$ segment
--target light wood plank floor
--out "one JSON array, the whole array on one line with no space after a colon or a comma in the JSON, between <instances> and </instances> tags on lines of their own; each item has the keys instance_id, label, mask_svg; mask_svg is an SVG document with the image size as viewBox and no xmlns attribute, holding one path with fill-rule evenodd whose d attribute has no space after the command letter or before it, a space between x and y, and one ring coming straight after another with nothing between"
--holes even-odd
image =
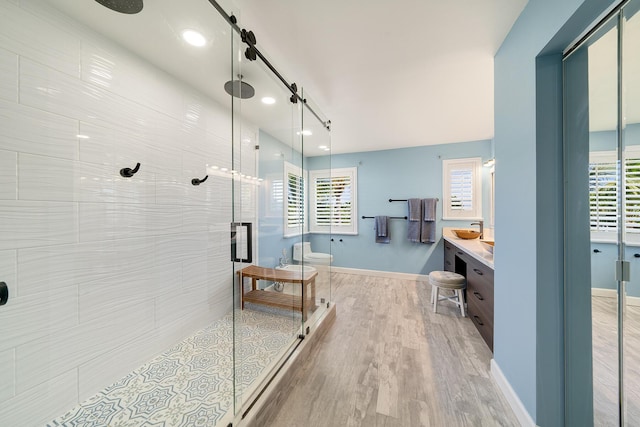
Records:
<instances>
[{"instance_id":1,"label":"light wood plank floor","mask_svg":"<svg viewBox=\"0 0 640 427\"><path fill-rule=\"evenodd\" d=\"M617 299L595 296L592 298L593 340L594 422L595 426L618 426L618 355ZM626 425L633 426L640 426L640 307L628 305L625 314L625 367Z\"/></svg>"},{"instance_id":2,"label":"light wood plank floor","mask_svg":"<svg viewBox=\"0 0 640 427\"><path fill-rule=\"evenodd\" d=\"M468 318L460 318L459 310L450 302L441 302L435 315L429 305L431 288L428 284L412 281L332 273L333 300L337 303L338 318L308 359L295 368L293 387L285 392L279 410L267 419L259 420L259 425L273 427L380 426L391 427L424 426L519 426L518 421L489 374L491 353Z\"/></svg>"}]
</instances>

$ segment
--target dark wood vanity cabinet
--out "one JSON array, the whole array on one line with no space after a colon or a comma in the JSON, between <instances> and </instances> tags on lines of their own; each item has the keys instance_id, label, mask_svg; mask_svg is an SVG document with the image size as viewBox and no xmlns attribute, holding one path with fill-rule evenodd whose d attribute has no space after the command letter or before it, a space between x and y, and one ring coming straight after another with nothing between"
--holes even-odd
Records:
<instances>
[{"instance_id":1,"label":"dark wood vanity cabinet","mask_svg":"<svg viewBox=\"0 0 640 427\"><path fill-rule=\"evenodd\" d=\"M444 270L446 271L455 272L455 248L450 242L444 241Z\"/></svg>"},{"instance_id":2,"label":"dark wood vanity cabinet","mask_svg":"<svg viewBox=\"0 0 640 427\"><path fill-rule=\"evenodd\" d=\"M466 295L468 316L472 321L491 350L493 352L493 330L494 308L494 273L492 269L473 259L469 259L467 263L466 273L467 283Z\"/></svg>"},{"instance_id":3,"label":"dark wood vanity cabinet","mask_svg":"<svg viewBox=\"0 0 640 427\"><path fill-rule=\"evenodd\" d=\"M466 296L467 308L467 315L471 320L491 350L493 351L494 273L493 269L478 261L467 253L446 240L444 242L444 270L458 273L464 275L467 280Z\"/></svg>"}]
</instances>

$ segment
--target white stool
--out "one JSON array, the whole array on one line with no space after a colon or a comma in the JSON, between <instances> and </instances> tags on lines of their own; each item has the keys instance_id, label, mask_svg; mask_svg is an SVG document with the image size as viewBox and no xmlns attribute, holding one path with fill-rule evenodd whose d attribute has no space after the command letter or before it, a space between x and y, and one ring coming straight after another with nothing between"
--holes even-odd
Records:
<instances>
[{"instance_id":1,"label":"white stool","mask_svg":"<svg viewBox=\"0 0 640 427\"><path fill-rule=\"evenodd\" d=\"M456 273L445 271L432 271L429 275L429 282L432 286L431 302L433 305L433 309L434 313L437 312L437 305L439 301L445 299L453 302L460 307L462 317L465 317L464 295L463 291L466 287L466 281L464 276ZM448 297L446 296L439 296L439 292L440 288L448 290L454 291L454 295Z\"/></svg>"}]
</instances>

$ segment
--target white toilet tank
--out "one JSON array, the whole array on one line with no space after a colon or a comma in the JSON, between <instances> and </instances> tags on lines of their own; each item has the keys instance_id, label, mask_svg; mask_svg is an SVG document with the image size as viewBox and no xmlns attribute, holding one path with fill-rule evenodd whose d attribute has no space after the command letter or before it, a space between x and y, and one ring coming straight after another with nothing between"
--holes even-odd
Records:
<instances>
[{"instance_id":1,"label":"white toilet tank","mask_svg":"<svg viewBox=\"0 0 640 427\"><path fill-rule=\"evenodd\" d=\"M330 265L333 260L333 255L324 253L316 253L312 252L310 242L300 242L294 244L293 251L293 260L295 261L307 263L315 265Z\"/></svg>"},{"instance_id":2,"label":"white toilet tank","mask_svg":"<svg viewBox=\"0 0 640 427\"><path fill-rule=\"evenodd\" d=\"M306 255L311 253L311 247L310 242L299 242L294 244L293 251L293 260L298 261L302 261L303 259L303 254Z\"/></svg>"}]
</instances>

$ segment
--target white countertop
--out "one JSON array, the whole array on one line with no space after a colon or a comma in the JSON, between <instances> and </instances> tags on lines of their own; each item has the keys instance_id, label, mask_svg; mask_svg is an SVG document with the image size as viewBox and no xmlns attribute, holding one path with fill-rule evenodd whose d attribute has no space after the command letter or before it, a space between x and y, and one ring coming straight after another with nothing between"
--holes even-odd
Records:
<instances>
[{"instance_id":1,"label":"white countertop","mask_svg":"<svg viewBox=\"0 0 640 427\"><path fill-rule=\"evenodd\" d=\"M443 238L461 250L465 252L475 259L492 269L494 269L494 260L493 255L486 250L484 248L478 239L462 239L457 237L452 231L454 229L466 229L463 227L443 227ZM484 231L486 240L493 240L493 229L485 229Z\"/></svg>"}]
</instances>

